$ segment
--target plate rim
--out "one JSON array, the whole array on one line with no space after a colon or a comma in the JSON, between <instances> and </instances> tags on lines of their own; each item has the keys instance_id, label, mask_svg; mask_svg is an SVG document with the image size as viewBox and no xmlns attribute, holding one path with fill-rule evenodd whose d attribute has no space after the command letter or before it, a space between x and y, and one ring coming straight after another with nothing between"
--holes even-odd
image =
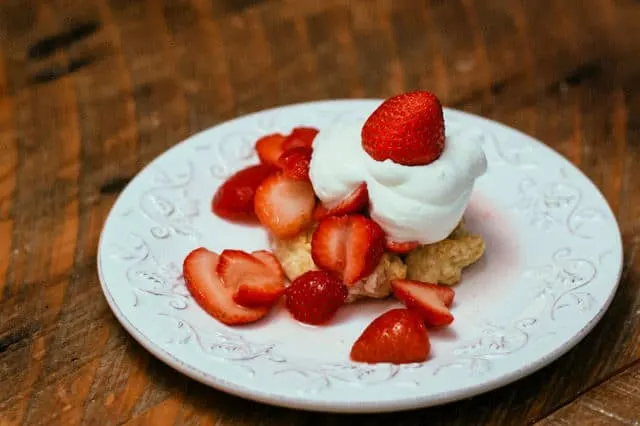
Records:
<instances>
[{"instance_id":1,"label":"plate rim","mask_svg":"<svg viewBox=\"0 0 640 426\"><path fill-rule=\"evenodd\" d=\"M102 269L102 255L105 226L111 219L115 208L125 193L147 170L151 168L163 157L194 139L222 125L226 125L258 115L296 107L311 107L331 104L373 102L381 102L385 99L371 98L337 98L287 104L258 110L217 123L192 134L160 153L139 170L116 197L102 225L96 255L97 273L102 291L113 314L126 331L144 348L159 360L181 373L205 385L235 396L265 404L317 412L350 413L379 413L412 410L450 403L489 392L515 382L540 370L558 359L579 344L593 329L600 321L609 308L619 288L624 264L624 248L618 219L600 188L579 168L558 151L532 136L498 121L454 108L443 107L443 111L482 121L516 133L520 136L562 158L593 187L606 207L614 222L617 241L617 249L622 256L611 291L594 316L576 333L568 340L558 347L524 366L487 380L433 396L423 397L407 397L395 400L350 402L313 400L292 394L271 393L255 389L217 377L181 361L141 332L122 312L107 287Z\"/></svg>"}]
</instances>

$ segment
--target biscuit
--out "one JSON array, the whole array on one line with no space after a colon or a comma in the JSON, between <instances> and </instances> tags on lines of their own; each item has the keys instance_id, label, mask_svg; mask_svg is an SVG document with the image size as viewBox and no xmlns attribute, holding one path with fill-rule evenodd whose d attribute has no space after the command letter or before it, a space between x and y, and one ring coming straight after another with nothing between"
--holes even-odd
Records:
<instances>
[{"instance_id":1,"label":"biscuit","mask_svg":"<svg viewBox=\"0 0 640 426\"><path fill-rule=\"evenodd\" d=\"M481 236L469 233L461 222L448 238L433 244L421 246L413 250L406 256L405 261L407 268L407 278L420 281L448 285L454 285L460 282L463 269L473 264L481 258L485 250L485 242Z\"/></svg>"}]
</instances>

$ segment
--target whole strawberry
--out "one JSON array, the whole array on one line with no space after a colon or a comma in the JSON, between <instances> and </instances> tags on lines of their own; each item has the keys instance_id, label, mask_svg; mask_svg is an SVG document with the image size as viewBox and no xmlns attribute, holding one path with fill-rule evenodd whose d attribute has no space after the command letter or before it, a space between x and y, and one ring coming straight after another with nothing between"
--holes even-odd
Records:
<instances>
[{"instance_id":1,"label":"whole strawberry","mask_svg":"<svg viewBox=\"0 0 640 426\"><path fill-rule=\"evenodd\" d=\"M409 166L429 164L439 158L444 149L445 143L445 134L443 113L441 104L437 97L428 91L416 91L398 95L390 98L383 102L369 117L365 123L361 131L363 149L375 160L382 161L389 159L396 163Z\"/></svg>"},{"instance_id":2,"label":"whole strawberry","mask_svg":"<svg viewBox=\"0 0 640 426\"><path fill-rule=\"evenodd\" d=\"M296 278L286 290L286 307L294 318L301 322L316 325L324 323L330 320L344 303L348 294L347 288L336 276L329 272L323 271L309 271Z\"/></svg>"}]
</instances>

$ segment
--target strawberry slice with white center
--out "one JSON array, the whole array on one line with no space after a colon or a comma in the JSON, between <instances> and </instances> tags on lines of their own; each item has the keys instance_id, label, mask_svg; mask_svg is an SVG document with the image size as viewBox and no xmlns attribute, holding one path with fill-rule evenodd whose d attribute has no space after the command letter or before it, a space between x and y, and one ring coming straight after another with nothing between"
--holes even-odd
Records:
<instances>
[{"instance_id":1,"label":"strawberry slice with white center","mask_svg":"<svg viewBox=\"0 0 640 426\"><path fill-rule=\"evenodd\" d=\"M452 304L455 294L450 287L413 280L399 279L391 282L394 295L408 307L419 312L428 326L437 327L445 326L450 324L455 320L448 307Z\"/></svg>"},{"instance_id":2,"label":"strawberry slice with white center","mask_svg":"<svg viewBox=\"0 0 640 426\"><path fill-rule=\"evenodd\" d=\"M270 252L266 250L259 250L251 253L251 255L255 257L263 263L268 268L269 268L271 273L277 276L284 281L285 277L285 274L281 264L278 260L275 255Z\"/></svg>"},{"instance_id":3,"label":"strawberry slice with white center","mask_svg":"<svg viewBox=\"0 0 640 426\"><path fill-rule=\"evenodd\" d=\"M246 307L269 306L276 302L285 290L283 274L281 268L275 269L273 264L278 262L271 254L265 251L255 252L250 254L244 251L227 249L223 251L220 255L216 270L225 287L234 290L233 299L236 303Z\"/></svg>"},{"instance_id":4,"label":"strawberry slice with white center","mask_svg":"<svg viewBox=\"0 0 640 426\"><path fill-rule=\"evenodd\" d=\"M349 234L350 220L348 216L333 216L325 218L321 221L312 235L311 252L314 262L318 267L327 271L336 273L341 278L343 278L343 273L346 262L346 245Z\"/></svg>"},{"instance_id":5,"label":"strawberry slice with white center","mask_svg":"<svg viewBox=\"0 0 640 426\"><path fill-rule=\"evenodd\" d=\"M368 204L369 200L367 187L366 183L363 182L345 198L334 206L330 208L322 204L318 204L313 214L314 219L318 221L329 216L339 216L347 214L356 213L362 211Z\"/></svg>"},{"instance_id":6,"label":"strawberry slice with white center","mask_svg":"<svg viewBox=\"0 0 640 426\"><path fill-rule=\"evenodd\" d=\"M315 264L320 268L337 274L348 287L361 279L369 275L378 265L384 252L384 243L385 237L384 232L377 223L360 215L351 215L349 216L330 216L320 221L312 236L311 253Z\"/></svg>"},{"instance_id":7,"label":"strawberry slice with white center","mask_svg":"<svg viewBox=\"0 0 640 426\"><path fill-rule=\"evenodd\" d=\"M264 180L257 190L254 199L254 207L256 215L261 223L271 231L276 237L284 239L294 237L310 224L316 200L312 185L307 181L295 180L280 173L271 176Z\"/></svg>"},{"instance_id":8,"label":"strawberry slice with white center","mask_svg":"<svg viewBox=\"0 0 640 426\"><path fill-rule=\"evenodd\" d=\"M224 285L216 272L219 261L219 255L202 247L191 252L185 259L183 263L183 274L187 288L192 296L203 309L222 323L229 325L235 325L253 323L264 317L269 311L268 307L247 308L236 303L233 299L234 289Z\"/></svg>"}]
</instances>

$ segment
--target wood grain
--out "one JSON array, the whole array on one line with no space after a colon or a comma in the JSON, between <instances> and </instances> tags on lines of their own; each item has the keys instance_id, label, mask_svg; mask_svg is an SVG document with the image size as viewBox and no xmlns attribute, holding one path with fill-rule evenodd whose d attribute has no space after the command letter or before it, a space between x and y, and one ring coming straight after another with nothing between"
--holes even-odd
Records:
<instances>
[{"instance_id":1,"label":"wood grain","mask_svg":"<svg viewBox=\"0 0 640 426\"><path fill-rule=\"evenodd\" d=\"M536 424L537 426L566 425L578 424L587 426L608 425L640 425L640 407L637 403L637 395L640 391L640 363L636 362L624 371L614 376L580 396L570 403Z\"/></svg>"},{"instance_id":2,"label":"wood grain","mask_svg":"<svg viewBox=\"0 0 640 426\"><path fill-rule=\"evenodd\" d=\"M640 19L640 3L630 0L498 0L489 2L478 0L330 0L319 2L288 0L32 0L0 2L0 424L110 424L245 425L350 424L357 420L370 424L548 424L637 424L640 420L638 382L640 351L640 105L640 39L635 37ZM190 134L241 114L288 103L330 98L381 97L416 88L435 90L446 105L489 116L543 140L583 170L602 191L617 216L624 241L625 263L619 290L604 318L580 344L553 364L520 381L484 395L440 407L398 414L351 416L314 414L267 406L233 397L186 378L149 355L118 325L101 293L94 262L102 223L120 191L151 159Z\"/></svg>"}]
</instances>

